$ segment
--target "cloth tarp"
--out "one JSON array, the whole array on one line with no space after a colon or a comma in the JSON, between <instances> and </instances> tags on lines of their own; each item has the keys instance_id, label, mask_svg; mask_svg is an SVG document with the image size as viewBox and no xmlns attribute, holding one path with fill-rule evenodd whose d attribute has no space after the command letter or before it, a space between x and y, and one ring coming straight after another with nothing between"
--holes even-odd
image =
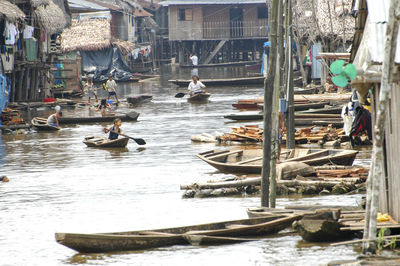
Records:
<instances>
[{"instance_id":1,"label":"cloth tarp","mask_svg":"<svg viewBox=\"0 0 400 266\"><path fill-rule=\"evenodd\" d=\"M85 74L91 77L94 82L101 82L107 80L109 74L112 74L114 79L117 81L125 81L129 80L132 76L132 72L119 49L116 47L95 51L81 51L83 70Z\"/></svg>"}]
</instances>

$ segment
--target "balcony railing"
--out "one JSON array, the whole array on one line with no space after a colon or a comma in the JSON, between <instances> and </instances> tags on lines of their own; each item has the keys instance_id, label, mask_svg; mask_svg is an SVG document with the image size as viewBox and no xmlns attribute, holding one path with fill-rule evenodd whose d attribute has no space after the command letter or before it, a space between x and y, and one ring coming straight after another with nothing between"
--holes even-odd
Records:
<instances>
[{"instance_id":1,"label":"balcony railing","mask_svg":"<svg viewBox=\"0 0 400 266\"><path fill-rule=\"evenodd\" d=\"M207 21L203 22L203 39L228 39L232 38L237 39L243 38L260 37L267 37L267 20L247 21Z\"/></svg>"}]
</instances>

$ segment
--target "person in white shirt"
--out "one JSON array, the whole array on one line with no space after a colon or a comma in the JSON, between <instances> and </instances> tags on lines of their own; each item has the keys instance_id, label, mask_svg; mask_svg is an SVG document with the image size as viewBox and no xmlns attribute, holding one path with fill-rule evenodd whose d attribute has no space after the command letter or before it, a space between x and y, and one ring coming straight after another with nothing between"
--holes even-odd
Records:
<instances>
[{"instance_id":1,"label":"person in white shirt","mask_svg":"<svg viewBox=\"0 0 400 266\"><path fill-rule=\"evenodd\" d=\"M204 88L206 88L206 87L200 80L199 82L199 77L196 75L195 74L192 78L192 82L189 83L188 89L190 93L190 95L200 94L201 93L205 93Z\"/></svg>"},{"instance_id":2,"label":"person in white shirt","mask_svg":"<svg viewBox=\"0 0 400 266\"><path fill-rule=\"evenodd\" d=\"M119 103L119 101L116 92L117 88L117 84L116 83L111 74L110 76L109 74L109 78L106 83L106 89L108 92L108 100L109 100L111 96L115 96L117 102Z\"/></svg>"},{"instance_id":3,"label":"person in white shirt","mask_svg":"<svg viewBox=\"0 0 400 266\"><path fill-rule=\"evenodd\" d=\"M192 62L193 67L194 66L197 66L198 64L198 58L196 54L197 53L194 53L189 56L189 57Z\"/></svg>"}]
</instances>

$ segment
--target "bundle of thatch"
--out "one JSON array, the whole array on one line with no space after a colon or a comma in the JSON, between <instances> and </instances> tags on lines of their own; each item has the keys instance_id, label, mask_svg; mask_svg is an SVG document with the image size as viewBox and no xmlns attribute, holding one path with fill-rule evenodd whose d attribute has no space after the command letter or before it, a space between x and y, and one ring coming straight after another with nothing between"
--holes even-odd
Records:
<instances>
[{"instance_id":1,"label":"bundle of thatch","mask_svg":"<svg viewBox=\"0 0 400 266\"><path fill-rule=\"evenodd\" d=\"M34 8L36 8L43 5L47 5L52 1L50 0L30 0L31 6Z\"/></svg>"},{"instance_id":2,"label":"bundle of thatch","mask_svg":"<svg viewBox=\"0 0 400 266\"><path fill-rule=\"evenodd\" d=\"M25 18L25 14L15 5L5 0L0 0L0 17L5 16L9 21L14 22L20 19L24 19Z\"/></svg>"},{"instance_id":3,"label":"bundle of thatch","mask_svg":"<svg viewBox=\"0 0 400 266\"><path fill-rule=\"evenodd\" d=\"M109 19L85 19L83 20L73 20L71 26L63 31L61 39L61 47L64 52L77 51L95 51L110 47L111 45L111 27Z\"/></svg>"},{"instance_id":4,"label":"bundle of thatch","mask_svg":"<svg viewBox=\"0 0 400 266\"><path fill-rule=\"evenodd\" d=\"M320 38L334 38L347 41L351 40L354 34L354 19L351 15L352 5L352 0L335 1L327 0L295 0L294 5L294 18L297 32L300 37L313 39Z\"/></svg>"},{"instance_id":5,"label":"bundle of thatch","mask_svg":"<svg viewBox=\"0 0 400 266\"><path fill-rule=\"evenodd\" d=\"M135 47L134 43L127 41L125 41L117 39L113 39L112 44L119 48L119 49L124 56L125 56L131 53Z\"/></svg>"},{"instance_id":6,"label":"bundle of thatch","mask_svg":"<svg viewBox=\"0 0 400 266\"><path fill-rule=\"evenodd\" d=\"M65 16L63 12L53 1L49 1L48 5L40 5L39 7L34 10L34 13L41 24L47 31L48 33L53 34L62 31L67 24L67 22Z\"/></svg>"}]
</instances>

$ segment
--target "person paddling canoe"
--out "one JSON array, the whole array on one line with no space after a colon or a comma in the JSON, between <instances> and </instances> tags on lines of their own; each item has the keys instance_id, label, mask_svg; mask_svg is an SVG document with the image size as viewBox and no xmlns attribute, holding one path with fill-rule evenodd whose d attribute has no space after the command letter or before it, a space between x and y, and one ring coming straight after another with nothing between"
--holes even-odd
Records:
<instances>
[{"instance_id":1,"label":"person paddling canoe","mask_svg":"<svg viewBox=\"0 0 400 266\"><path fill-rule=\"evenodd\" d=\"M200 80L199 82L199 77L197 75L193 75L192 77L192 81L189 85L188 88L190 95L205 93L204 87L205 89L206 87Z\"/></svg>"},{"instance_id":2,"label":"person paddling canoe","mask_svg":"<svg viewBox=\"0 0 400 266\"><path fill-rule=\"evenodd\" d=\"M117 118L115 119L114 120L114 125L111 127L107 129L108 128L104 128L104 132L107 133L109 133L109 137L108 138L109 140L113 140L118 139L118 138L120 134L124 134L121 128L122 123L121 119Z\"/></svg>"}]
</instances>

